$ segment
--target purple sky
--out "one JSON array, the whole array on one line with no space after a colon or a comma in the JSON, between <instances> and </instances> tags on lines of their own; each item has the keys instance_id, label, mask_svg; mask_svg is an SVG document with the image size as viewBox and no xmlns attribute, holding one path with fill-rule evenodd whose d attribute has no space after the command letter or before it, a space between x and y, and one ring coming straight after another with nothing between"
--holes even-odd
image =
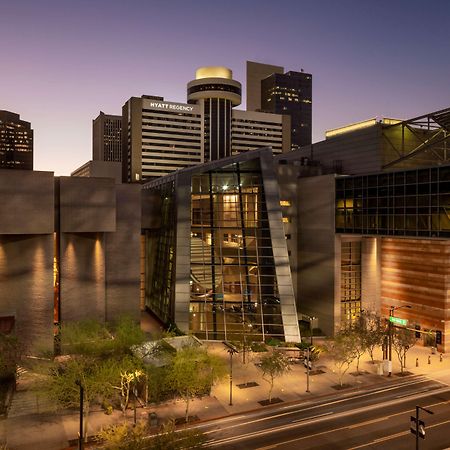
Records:
<instances>
[{"instance_id":1,"label":"purple sky","mask_svg":"<svg viewBox=\"0 0 450 450\"><path fill-rule=\"evenodd\" d=\"M57 175L66 175L91 158L91 121L101 111L120 115L123 103L130 97L145 94L164 96L166 100L184 102L186 98L186 83L193 78L197 67L207 65L224 65L232 69L234 78L245 85L245 61L250 60L283 66L288 70L303 70L313 73L313 141L323 140L324 130L377 116L408 118L450 106L450 2L446 0L375 0L317 0L242 0L238 1L186 0L107 1L101 0L15 0L1 3L0 12L0 108L19 113L24 120L31 121L35 132L35 170L53 170Z\"/></svg>"}]
</instances>

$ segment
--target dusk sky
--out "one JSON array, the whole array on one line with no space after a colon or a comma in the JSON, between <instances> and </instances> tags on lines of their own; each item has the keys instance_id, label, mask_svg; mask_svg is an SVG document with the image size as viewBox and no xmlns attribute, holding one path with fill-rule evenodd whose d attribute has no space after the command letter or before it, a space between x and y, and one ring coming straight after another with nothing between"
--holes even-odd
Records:
<instances>
[{"instance_id":1,"label":"dusk sky","mask_svg":"<svg viewBox=\"0 0 450 450\"><path fill-rule=\"evenodd\" d=\"M304 70L313 74L313 141L323 140L324 130L373 117L409 118L450 106L450 1L387 0L367 1L330 0L226 1L203 0L187 1L42 0L34 1L15 0L0 2L0 41L2 45L0 64L0 108L19 113L22 119L31 122L35 133L34 156L35 170L49 170L65 176L92 157L92 120L101 111L120 115L122 106L128 98L145 94L162 96L169 101L186 102L186 83L194 78L196 67L222 64L232 69L234 78L243 84L243 103L238 109L245 109L245 62L249 60L284 66L286 70Z\"/></svg>"}]
</instances>

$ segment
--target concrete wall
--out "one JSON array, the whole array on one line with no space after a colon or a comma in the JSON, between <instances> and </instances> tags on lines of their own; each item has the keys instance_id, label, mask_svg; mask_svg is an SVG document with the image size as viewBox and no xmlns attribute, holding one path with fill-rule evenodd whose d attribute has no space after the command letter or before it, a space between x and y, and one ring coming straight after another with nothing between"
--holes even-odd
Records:
<instances>
[{"instance_id":1,"label":"concrete wall","mask_svg":"<svg viewBox=\"0 0 450 450\"><path fill-rule=\"evenodd\" d=\"M105 316L107 321L111 321L122 315L128 315L138 320L140 313L139 301L140 297L140 263L141 219L141 185L121 185L116 187L116 229L114 233L105 233L105 253L106 309Z\"/></svg>"},{"instance_id":2,"label":"concrete wall","mask_svg":"<svg viewBox=\"0 0 450 450\"><path fill-rule=\"evenodd\" d=\"M327 172L332 172L348 174L356 174L376 172L381 170L382 161L381 158L381 125L374 125L374 126L353 132L340 135L319 142L312 145L308 153L308 146L303 150L304 156L312 157L312 159L317 160L324 166ZM342 170L340 171L335 170L335 166L341 166Z\"/></svg>"},{"instance_id":3,"label":"concrete wall","mask_svg":"<svg viewBox=\"0 0 450 450\"><path fill-rule=\"evenodd\" d=\"M103 233L61 233L60 284L61 322L67 321L91 319L102 321L106 320L105 313L105 246Z\"/></svg>"},{"instance_id":4,"label":"concrete wall","mask_svg":"<svg viewBox=\"0 0 450 450\"><path fill-rule=\"evenodd\" d=\"M325 175L316 177L302 178L298 179L298 212L299 216L298 257L299 274L298 279L298 300L297 307L299 312L308 315L318 317L318 326L327 334L333 334L335 330L336 319L335 298L335 244L335 211L334 207L335 189L335 175Z\"/></svg>"},{"instance_id":5,"label":"concrete wall","mask_svg":"<svg viewBox=\"0 0 450 450\"><path fill-rule=\"evenodd\" d=\"M28 350L39 349L53 349L53 234L44 235L0 235L0 316L15 316L15 331Z\"/></svg>"},{"instance_id":6,"label":"concrete wall","mask_svg":"<svg viewBox=\"0 0 450 450\"><path fill-rule=\"evenodd\" d=\"M23 170L0 170L0 234L12 234L16 235L27 234L44 234L53 233L54 219L53 211L54 191L53 172L38 172Z\"/></svg>"},{"instance_id":7,"label":"concrete wall","mask_svg":"<svg viewBox=\"0 0 450 450\"><path fill-rule=\"evenodd\" d=\"M116 217L115 212L116 208L115 185L113 178L60 177L60 228L61 232L78 233L87 232L111 232L115 231L116 225L115 221Z\"/></svg>"}]
</instances>

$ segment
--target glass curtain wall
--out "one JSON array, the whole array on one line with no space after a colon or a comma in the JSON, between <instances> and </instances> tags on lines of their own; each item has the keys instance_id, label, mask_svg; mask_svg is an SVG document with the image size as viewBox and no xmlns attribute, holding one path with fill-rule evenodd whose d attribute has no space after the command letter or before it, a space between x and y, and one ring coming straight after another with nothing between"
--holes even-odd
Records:
<instances>
[{"instance_id":1,"label":"glass curtain wall","mask_svg":"<svg viewBox=\"0 0 450 450\"><path fill-rule=\"evenodd\" d=\"M256 340L261 341L270 336L284 339L280 303L275 273L275 268L261 172L258 160L251 160L192 176L191 229L191 257L190 330L200 338L212 340Z\"/></svg>"},{"instance_id":2,"label":"glass curtain wall","mask_svg":"<svg viewBox=\"0 0 450 450\"><path fill-rule=\"evenodd\" d=\"M360 315L361 309L361 241L344 241L341 245L341 325L345 327L353 325Z\"/></svg>"},{"instance_id":3,"label":"glass curtain wall","mask_svg":"<svg viewBox=\"0 0 450 450\"><path fill-rule=\"evenodd\" d=\"M146 306L158 316L163 322L168 323L172 321L173 317L175 266L175 228L176 210L174 190L174 183L170 182L156 188L154 191L159 193L160 199L161 223L158 229L145 231L145 252L147 256L145 302ZM149 261L151 266L147 267Z\"/></svg>"},{"instance_id":4,"label":"glass curtain wall","mask_svg":"<svg viewBox=\"0 0 450 450\"><path fill-rule=\"evenodd\" d=\"M336 183L336 233L346 233L407 236L450 237L450 166L443 166L430 168L386 173L372 175L337 178Z\"/></svg>"}]
</instances>

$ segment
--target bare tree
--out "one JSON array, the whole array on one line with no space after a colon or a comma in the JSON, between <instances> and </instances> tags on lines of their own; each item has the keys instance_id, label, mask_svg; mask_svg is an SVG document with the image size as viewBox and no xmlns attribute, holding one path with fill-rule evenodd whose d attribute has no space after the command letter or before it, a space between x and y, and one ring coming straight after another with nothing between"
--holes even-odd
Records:
<instances>
[{"instance_id":1,"label":"bare tree","mask_svg":"<svg viewBox=\"0 0 450 450\"><path fill-rule=\"evenodd\" d=\"M415 335L414 331L404 328L393 328L392 339L392 345L398 357L400 364L401 370L401 374L406 366L406 355L409 349L415 345L416 341Z\"/></svg>"},{"instance_id":2,"label":"bare tree","mask_svg":"<svg viewBox=\"0 0 450 450\"><path fill-rule=\"evenodd\" d=\"M261 358L261 364L258 366L263 373L262 377L265 381L269 383L269 391L268 398L270 404L272 400L272 392L275 378L276 378L286 373L290 370L289 360L285 355L278 351L274 350L274 351L266 355Z\"/></svg>"},{"instance_id":3,"label":"bare tree","mask_svg":"<svg viewBox=\"0 0 450 450\"><path fill-rule=\"evenodd\" d=\"M336 368L338 372L340 386L343 386L343 377L350 367L352 363L357 357L357 352L355 348L354 333L348 330L342 330L336 334L334 340L329 342L328 346L328 350L333 359Z\"/></svg>"}]
</instances>

